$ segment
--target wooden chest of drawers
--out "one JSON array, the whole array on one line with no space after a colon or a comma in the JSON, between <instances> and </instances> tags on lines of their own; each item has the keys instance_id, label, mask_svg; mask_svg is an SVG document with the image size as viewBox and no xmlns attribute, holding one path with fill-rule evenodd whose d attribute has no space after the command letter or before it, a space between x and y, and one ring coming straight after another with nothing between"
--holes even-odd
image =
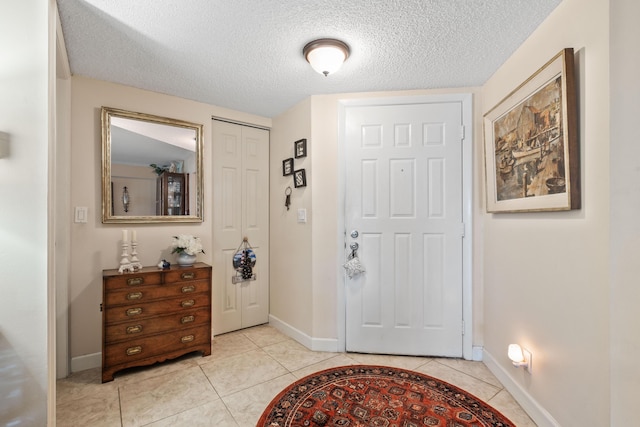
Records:
<instances>
[{"instance_id":1,"label":"wooden chest of drawers","mask_svg":"<svg viewBox=\"0 0 640 427\"><path fill-rule=\"evenodd\" d=\"M103 271L103 334L102 357L102 382L112 381L115 372L125 368L152 364L177 357L193 351L201 351L204 356L211 354L211 266L203 263L198 263L191 267L173 267L163 270L153 267L146 267L135 273L119 274L117 269Z\"/></svg>"}]
</instances>

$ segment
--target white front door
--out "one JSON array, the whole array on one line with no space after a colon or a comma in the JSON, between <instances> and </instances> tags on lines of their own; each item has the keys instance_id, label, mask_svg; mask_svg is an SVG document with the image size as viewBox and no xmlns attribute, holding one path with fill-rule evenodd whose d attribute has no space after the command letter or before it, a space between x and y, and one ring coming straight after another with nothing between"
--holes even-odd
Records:
<instances>
[{"instance_id":1,"label":"white front door","mask_svg":"<svg viewBox=\"0 0 640 427\"><path fill-rule=\"evenodd\" d=\"M462 160L463 118L461 102L363 106L345 107L346 176L345 203L346 253L353 242L359 245L356 253L367 272L345 280L346 321L346 350L356 352L414 355L462 356L463 340L463 213Z\"/></svg>"},{"instance_id":2,"label":"white front door","mask_svg":"<svg viewBox=\"0 0 640 427\"><path fill-rule=\"evenodd\" d=\"M236 124L213 120L213 203L205 208L213 208L213 275L212 328L215 335L268 322L269 304L269 142L269 131ZM235 282L231 279L237 275L233 265L233 257L245 237L256 255L255 280Z\"/></svg>"}]
</instances>

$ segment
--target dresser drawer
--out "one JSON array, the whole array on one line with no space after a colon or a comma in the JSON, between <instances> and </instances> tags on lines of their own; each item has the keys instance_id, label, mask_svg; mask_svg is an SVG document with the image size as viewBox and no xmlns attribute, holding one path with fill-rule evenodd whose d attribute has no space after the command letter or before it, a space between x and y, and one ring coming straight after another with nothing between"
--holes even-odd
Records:
<instances>
[{"instance_id":1,"label":"dresser drawer","mask_svg":"<svg viewBox=\"0 0 640 427\"><path fill-rule=\"evenodd\" d=\"M194 282L151 286L140 286L131 288L111 290L106 292L105 297L106 306L126 304L133 304L161 298L175 297L197 293L208 292L210 287L210 281L198 281Z\"/></svg>"},{"instance_id":2,"label":"dresser drawer","mask_svg":"<svg viewBox=\"0 0 640 427\"><path fill-rule=\"evenodd\" d=\"M192 328L196 326L209 325L211 321L211 315L209 306L196 310L191 310L170 315L165 315L156 317L140 319L136 321L115 324L105 327L105 342L108 343L124 340L134 340L149 335L169 331L174 331Z\"/></svg>"},{"instance_id":3,"label":"dresser drawer","mask_svg":"<svg viewBox=\"0 0 640 427\"><path fill-rule=\"evenodd\" d=\"M114 344L105 345L106 357L111 363L111 365L115 365L143 359L165 353L182 350L188 351L189 348L199 346L203 344L210 343L210 330L208 326L203 326L196 328L184 329L163 334L156 335L138 339L132 339L127 341Z\"/></svg>"},{"instance_id":4,"label":"dresser drawer","mask_svg":"<svg viewBox=\"0 0 640 427\"><path fill-rule=\"evenodd\" d=\"M165 282L181 282L197 280L210 279L211 275L211 268L200 268L194 269L182 268L182 269L167 271L165 275Z\"/></svg>"},{"instance_id":5,"label":"dresser drawer","mask_svg":"<svg viewBox=\"0 0 640 427\"><path fill-rule=\"evenodd\" d=\"M162 274L160 270L156 272L147 272L143 274L133 273L107 277L104 278L104 286L106 291L118 289L129 289L136 288L140 286L157 285L162 283Z\"/></svg>"},{"instance_id":6,"label":"dresser drawer","mask_svg":"<svg viewBox=\"0 0 640 427\"><path fill-rule=\"evenodd\" d=\"M115 322L128 321L135 321L141 318L189 311L193 309L210 306L210 294L206 293L200 293L198 294L191 294L173 298L148 302L132 302L131 304L106 308L104 314L104 320L107 325Z\"/></svg>"}]
</instances>

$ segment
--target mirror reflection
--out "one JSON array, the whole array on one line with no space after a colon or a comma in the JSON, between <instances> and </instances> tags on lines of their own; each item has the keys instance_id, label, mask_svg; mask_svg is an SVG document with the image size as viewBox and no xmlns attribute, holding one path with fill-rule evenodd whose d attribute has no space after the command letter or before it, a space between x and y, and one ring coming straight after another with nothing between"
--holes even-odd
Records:
<instances>
[{"instance_id":1,"label":"mirror reflection","mask_svg":"<svg viewBox=\"0 0 640 427\"><path fill-rule=\"evenodd\" d=\"M202 222L202 125L163 117L103 107L102 112L103 158L103 223L118 222Z\"/></svg>"}]
</instances>

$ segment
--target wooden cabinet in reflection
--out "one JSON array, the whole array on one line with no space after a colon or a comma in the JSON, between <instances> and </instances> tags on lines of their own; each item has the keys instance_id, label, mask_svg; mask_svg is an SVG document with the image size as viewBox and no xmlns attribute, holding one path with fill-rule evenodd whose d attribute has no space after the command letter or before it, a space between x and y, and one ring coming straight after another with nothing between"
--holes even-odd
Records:
<instances>
[{"instance_id":1,"label":"wooden cabinet in reflection","mask_svg":"<svg viewBox=\"0 0 640 427\"><path fill-rule=\"evenodd\" d=\"M189 215L189 195L188 174L184 173L178 173L164 172L157 178L157 188L156 215Z\"/></svg>"}]
</instances>

